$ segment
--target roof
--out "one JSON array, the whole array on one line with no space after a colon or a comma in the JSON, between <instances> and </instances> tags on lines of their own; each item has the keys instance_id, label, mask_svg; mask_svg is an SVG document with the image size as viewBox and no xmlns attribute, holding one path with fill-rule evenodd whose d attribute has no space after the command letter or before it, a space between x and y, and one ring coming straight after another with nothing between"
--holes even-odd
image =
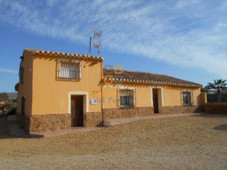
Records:
<instances>
[{"instance_id":1,"label":"roof","mask_svg":"<svg viewBox=\"0 0 227 170\"><path fill-rule=\"evenodd\" d=\"M110 69L104 69L104 75L109 75L113 76L113 80L120 82L139 83L151 84L170 85L186 86L201 87L202 85L192 82L176 78L166 75L162 74L158 74L150 73L143 72L129 71L124 70L122 74L114 74L114 71Z\"/></svg>"},{"instance_id":2,"label":"roof","mask_svg":"<svg viewBox=\"0 0 227 170\"><path fill-rule=\"evenodd\" d=\"M27 48L23 51L31 54L46 55L54 56L63 57L78 58L84 59L88 59L103 60L103 57L94 56L88 55L76 54L70 53L58 52L54 51L50 51L35 49Z\"/></svg>"}]
</instances>

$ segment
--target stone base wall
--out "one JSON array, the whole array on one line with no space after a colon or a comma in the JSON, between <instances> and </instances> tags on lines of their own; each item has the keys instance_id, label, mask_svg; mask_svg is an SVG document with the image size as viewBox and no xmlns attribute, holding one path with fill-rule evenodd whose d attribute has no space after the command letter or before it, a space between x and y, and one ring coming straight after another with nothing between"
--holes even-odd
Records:
<instances>
[{"instance_id":1,"label":"stone base wall","mask_svg":"<svg viewBox=\"0 0 227 170\"><path fill-rule=\"evenodd\" d=\"M153 107L135 107L133 108L119 108L119 109L117 108L103 109L103 112L104 120L115 119L120 118L124 118L137 117L150 116L154 114L154 110Z\"/></svg>"},{"instance_id":2,"label":"stone base wall","mask_svg":"<svg viewBox=\"0 0 227 170\"><path fill-rule=\"evenodd\" d=\"M85 114L84 115L84 126L87 127L98 127L103 126L103 123L102 112L89 112Z\"/></svg>"},{"instance_id":3,"label":"stone base wall","mask_svg":"<svg viewBox=\"0 0 227 170\"><path fill-rule=\"evenodd\" d=\"M46 114L44 115L33 115L30 119L30 132L44 132L60 130L70 129L71 127L71 114Z\"/></svg>"},{"instance_id":4,"label":"stone base wall","mask_svg":"<svg viewBox=\"0 0 227 170\"><path fill-rule=\"evenodd\" d=\"M206 113L221 114L227 114L227 103L207 103L203 105L203 111Z\"/></svg>"},{"instance_id":5,"label":"stone base wall","mask_svg":"<svg viewBox=\"0 0 227 170\"><path fill-rule=\"evenodd\" d=\"M203 109L199 106L165 106L160 108L159 109L159 113L166 114L171 114L186 113L192 113L201 112L202 110Z\"/></svg>"},{"instance_id":6,"label":"stone base wall","mask_svg":"<svg viewBox=\"0 0 227 170\"><path fill-rule=\"evenodd\" d=\"M34 132L44 132L62 130L71 129L71 114L54 114L34 115L31 117L23 116L19 113L17 113L17 117L19 122L24 129L29 133ZM92 127L103 126L103 120L115 119L122 118L127 118L138 117L149 116L154 115L154 111L153 107L135 107L133 108L117 108L103 109L103 113L101 112L89 112L84 114L84 127ZM202 110L200 106L167 106L159 109L160 113L165 114L190 113L201 112ZM227 113L227 104L219 105L212 105L208 104L203 107L203 111L210 113Z\"/></svg>"},{"instance_id":7,"label":"stone base wall","mask_svg":"<svg viewBox=\"0 0 227 170\"><path fill-rule=\"evenodd\" d=\"M34 115L31 117L23 116L19 113L17 113L17 118L19 123L24 130L29 133L34 132L45 132L61 130L71 129L71 114L50 114L38 115ZM92 127L103 126L102 113L103 112L90 112L84 114L84 127Z\"/></svg>"}]
</instances>

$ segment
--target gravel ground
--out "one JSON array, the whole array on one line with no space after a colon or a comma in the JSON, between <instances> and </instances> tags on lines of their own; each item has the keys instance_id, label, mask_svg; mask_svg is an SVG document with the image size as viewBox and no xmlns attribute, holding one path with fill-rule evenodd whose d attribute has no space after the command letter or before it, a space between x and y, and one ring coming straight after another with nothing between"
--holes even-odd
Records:
<instances>
[{"instance_id":1,"label":"gravel ground","mask_svg":"<svg viewBox=\"0 0 227 170\"><path fill-rule=\"evenodd\" d=\"M142 169L223 169L227 169L227 115L216 115L214 116L201 116L179 117L145 120L115 126L94 131L77 133L60 136L44 138L9 138L4 117L0 119L0 169Z\"/></svg>"}]
</instances>

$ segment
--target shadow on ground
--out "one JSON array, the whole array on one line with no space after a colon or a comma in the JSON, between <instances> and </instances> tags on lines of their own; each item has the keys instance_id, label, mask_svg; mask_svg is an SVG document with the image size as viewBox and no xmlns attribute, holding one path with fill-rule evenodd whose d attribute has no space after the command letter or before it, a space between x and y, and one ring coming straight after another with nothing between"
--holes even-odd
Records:
<instances>
[{"instance_id":1,"label":"shadow on ground","mask_svg":"<svg viewBox=\"0 0 227 170\"><path fill-rule=\"evenodd\" d=\"M33 137L34 139L34 137L39 138L43 136L34 136L36 135L31 136L25 133L18 133L18 130L21 129L17 124L12 125L8 125L7 119L6 115L5 117L0 117L0 139L18 138L29 138ZM15 133L11 134L12 132L10 134L10 130L14 132Z\"/></svg>"},{"instance_id":2,"label":"shadow on ground","mask_svg":"<svg viewBox=\"0 0 227 170\"><path fill-rule=\"evenodd\" d=\"M222 124L224 125L220 125L213 128L216 130L227 131L227 124Z\"/></svg>"},{"instance_id":3,"label":"shadow on ground","mask_svg":"<svg viewBox=\"0 0 227 170\"><path fill-rule=\"evenodd\" d=\"M198 116L200 117L213 118L227 118L227 113L225 114L216 114L206 113Z\"/></svg>"}]
</instances>

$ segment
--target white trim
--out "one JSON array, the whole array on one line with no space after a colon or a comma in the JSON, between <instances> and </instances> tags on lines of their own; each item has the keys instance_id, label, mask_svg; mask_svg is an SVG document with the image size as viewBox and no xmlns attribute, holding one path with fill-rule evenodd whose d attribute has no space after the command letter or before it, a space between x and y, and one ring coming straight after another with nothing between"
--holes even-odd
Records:
<instances>
[{"instance_id":1,"label":"white trim","mask_svg":"<svg viewBox=\"0 0 227 170\"><path fill-rule=\"evenodd\" d=\"M160 97L161 95L161 101L160 105L163 106L164 106L164 96L163 87L157 86L150 86L151 90L151 106L155 106L153 104L153 89L160 89L160 94L161 92Z\"/></svg>"},{"instance_id":2,"label":"white trim","mask_svg":"<svg viewBox=\"0 0 227 170\"><path fill-rule=\"evenodd\" d=\"M82 61L74 59L72 59L60 58L59 57L58 62L65 62L76 63L80 63Z\"/></svg>"},{"instance_id":3,"label":"white trim","mask_svg":"<svg viewBox=\"0 0 227 170\"><path fill-rule=\"evenodd\" d=\"M183 92L192 92L192 90L184 89L183 88Z\"/></svg>"},{"instance_id":4,"label":"white trim","mask_svg":"<svg viewBox=\"0 0 227 170\"><path fill-rule=\"evenodd\" d=\"M133 99L133 107L136 107L136 89L133 87L119 87L119 93L118 91L119 95L119 104L120 108L123 108L127 106L121 105L121 100L120 102L121 98L120 99L121 96L121 90L129 90L133 92L132 98L133 96L132 101Z\"/></svg>"},{"instance_id":5,"label":"white trim","mask_svg":"<svg viewBox=\"0 0 227 170\"><path fill-rule=\"evenodd\" d=\"M71 96L74 95L82 95L87 99L83 100L87 102L85 103L84 101L84 105L86 106L83 106L86 112L89 112L89 93L84 91L71 91L73 92L69 92L68 95L68 113L72 114L71 113Z\"/></svg>"},{"instance_id":6,"label":"white trim","mask_svg":"<svg viewBox=\"0 0 227 170\"><path fill-rule=\"evenodd\" d=\"M152 86L150 86L151 92L151 105L153 108L153 90Z\"/></svg>"},{"instance_id":7,"label":"white trim","mask_svg":"<svg viewBox=\"0 0 227 170\"><path fill-rule=\"evenodd\" d=\"M191 92L191 105L194 106L195 105L194 96L193 89Z\"/></svg>"},{"instance_id":8,"label":"white trim","mask_svg":"<svg viewBox=\"0 0 227 170\"><path fill-rule=\"evenodd\" d=\"M126 89L131 90L135 90L135 87L125 87L123 86L118 88L121 90L128 90Z\"/></svg>"},{"instance_id":9,"label":"white trim","mask_svg":"<svg viewBox=\"0 0 227 170\"><path fill-rule=\"evenodd\" d=\"M161 94L162 106L164 106L164 96L163 87L161 87Z\"/></svg>"},{"instance_id":10,"label":"white trim","mask_svg":"<svg viewBox=\"0 0 227 170\"><path fill-rule=\"evenodd\" d=\"M183 106L187 106L188 105L184 105L184 98L183 93L185 92L189 92L190 93L190 97L191 101L189 102L192 103L188 106L194 106L195 105L194 102L193 90L185 89L183 89L182 92L181 96L182 94L182 104Z\"/></svg>"},{"instance_id":11,"label":"white trim","mask_svg":"<svg viewBox=\"0 0 227 170\"><path fill-rule=\"evenodd\" d=\"M82 67L82 61L80 61L79 64L79 79L82 79L82 69L83 65Z\"/></svg>"},{"instance_id":12,"label":"white trim","mask_svg":"<svg viewBox=\"0 0 227 170\"><path fill-rule=\"evenodd\" d=\"M82 78L82 61L73 59L69 59L62 58L58 59L57 70L57 77L59 78L66 79L64 78L69 79L74 79L78 80ZM76 78L74 74L72 77L72 66L74 70L75 68L77 73ZM67 69L62 70L63 66L67 68Z\"/></svg>"},{"instance_id":13,"label":"white trim","mask_svg":"<svg viewBox=\"0 0 227 170\"><path fill-rule=\"evenodd\" d=\"M116 87L110 84L106 84L102 87L107 88L108 87L112 88L116 88Z\"/></svg>"},{"instance_id":14,"label":"white trim","mask_svg":"<svg viewBox=\"0 0 227 170\"><path fill-rule=\"evenodd\" d=\"M136 93L136 89L133 89L133 104L135 108L136 106L136 102L137 104L136 98L137 100Z\"/></svg>"}]
</instances>

